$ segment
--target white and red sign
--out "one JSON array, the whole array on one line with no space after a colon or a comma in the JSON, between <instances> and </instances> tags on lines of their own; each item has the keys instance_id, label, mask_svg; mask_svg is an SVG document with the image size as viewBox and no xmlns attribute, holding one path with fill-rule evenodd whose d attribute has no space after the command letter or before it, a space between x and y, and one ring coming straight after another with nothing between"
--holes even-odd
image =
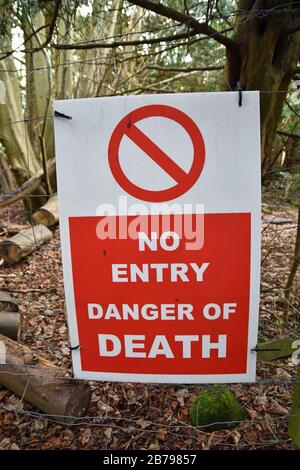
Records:
<instances>
[{"instance_id":1,"label":"white and red sign","mask_svg":"<svg viewBox=\"0 0 300 470\"><path fill-rule=\"evenodd\" d=\"M80 378L95 380L180 383L242 382L255 380L255 354L252 350L256 345L258 316L260 249L260 166L259 93L243 92L243 106L239 108L237 92L138 96L56 101L55 109L73 119L56 118L55 123L60 220L66 301L75 375Z\"/></svg>"}]
</instances>

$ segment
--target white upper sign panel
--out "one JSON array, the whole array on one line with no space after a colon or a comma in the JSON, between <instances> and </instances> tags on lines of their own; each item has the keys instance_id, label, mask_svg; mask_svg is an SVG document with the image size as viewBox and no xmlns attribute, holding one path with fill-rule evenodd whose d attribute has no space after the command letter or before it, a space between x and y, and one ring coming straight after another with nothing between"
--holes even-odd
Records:
<instances>
[{"instance_id":1,"label":"white upper sign panel","mask_svg":"<svg viewBox=\"0 0 300 470\"><path fill-rule=\"evenodd\" d=\"M127 194L129 205L141 200L126 193L113 176L108 159L108 148L112 134L122 119L141 107L152 105L170 106L186 114L196 125L200 131L205 143L205 162L200 177L190 190L175 198L175 202L184 203L203 203L206 213L242 212L257 211L257 196L260 192L260 170L259 100L259 92L243 92L243 105L239 108L237 91L224 93L205 93L156 95L127 97L110 97L89 99L56 101L54 106L56 110L72 117L72 120L62 119L56 120L56 144L62 157L58 159L58 173L60 196L65 202L61 210L69 215L96 215L99 204L106 202L118 207L118 199L121 194ZM147 154L137 140L138 136L129 137L123 134L119 147L119 157L121 169L131 183L151 192L168 189L176 184L175 179L181 175L166 171ZM193 146L189 133L189 126L174 121L174 119L162 116L149 116L136 122L134 126L159 147L174 163L178 167L188 174L193 162ZM68 177L72 171L72 178Z\"/></svg>"}]
</instances>

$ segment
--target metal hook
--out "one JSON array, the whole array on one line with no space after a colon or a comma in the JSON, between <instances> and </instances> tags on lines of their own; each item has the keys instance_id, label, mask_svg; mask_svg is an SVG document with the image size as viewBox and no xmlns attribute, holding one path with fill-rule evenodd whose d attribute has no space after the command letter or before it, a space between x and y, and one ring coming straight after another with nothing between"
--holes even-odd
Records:
<instances>
[{"instance_id":1,"label":"metal hook","mask_svg":"<svg viewBox=\"0 0 300 470\"><path fill-rule=\"evenodd\" d=\"M70 120L72 120L72 117L60 112L55 110L54 112L54 116L57 117L64 118Z\"/></svg>"},{"instance_id":2,"label":"metal hook","mask_svg":"<svg viewBox=\"0 0 300 470\"><path fill-rule=\"evenodd\" d=\"M251 349L251 352L256 352L271 351L281 351L281 348L259 348L257 345L255 348Z\"/></svg>"},{"instance_id":3,"label":"metal hook","mask_svg":"<svg viewBox=\"0 0 300 470\"><path fill-rule=\"evenodd\" d=\"M237 81L237 88L239 95L239 100L238 102L240 108L242 105L242 90L243 92L240 82L241 81Z\"/></svg>"}]
</instances>

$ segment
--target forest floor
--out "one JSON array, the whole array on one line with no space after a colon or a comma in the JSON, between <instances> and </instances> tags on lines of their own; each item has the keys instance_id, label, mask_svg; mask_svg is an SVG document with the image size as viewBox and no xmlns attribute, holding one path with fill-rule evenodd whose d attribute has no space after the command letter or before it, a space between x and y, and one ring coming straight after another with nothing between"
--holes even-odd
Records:
<instances>
[{"instance_id":1,"label":"forest floor","mask_svg":"<svg viewBox=\"0 0 300 470\"><path fill-rule=\"evenodd\" d=\"M91 383L93 394L87 418L70 425L57 424L10 391L0 386L0 449L163 449L292 449L293 445L288 436L287 428L292 396L292 387L289 383L295 376L295 367L290 359L268 363L258 362L257 367L257 383L230 385L230 389L236 394L245 412L246 420L233 429L209 432L191 426L189 419L189 406L203 386L172 386L124 383ZM20 303L20 308L23 314L22 344L29 346L72 375L67 326L65 316L63 281L60 248L59 228L55 228L53 240L15 266L0 268L0 289L9 289ZM297 222L297 210L281 201L274 203L272 195L266 212L262 214L262 274L259 337L260 341L282 338L299 338L299 272L292 291L290 318L286 324L283 320L283 294L292 259ZM16 204L0 211L0 240L5 238L11 225L26 224L26 219L22 215L22 204ZM278 380L279 384L258 383L269 379ZM279 220L290 221L283 224L276 224Z\"/></svg>"}]
</instances>

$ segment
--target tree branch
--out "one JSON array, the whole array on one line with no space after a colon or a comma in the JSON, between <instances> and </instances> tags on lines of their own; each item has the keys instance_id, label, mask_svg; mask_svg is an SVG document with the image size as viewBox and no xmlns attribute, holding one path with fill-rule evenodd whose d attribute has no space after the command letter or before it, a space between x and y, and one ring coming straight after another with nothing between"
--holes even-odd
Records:
<instances>
[{"instance_id":1,"label":"tree branch","mask_svg":"<svg viewBox=\"0 0 300 470\"><path fill-rule=\"evenodd\" d=\"M300 134L294 133L290 133L285 131L279 130L278 129L277 134L288 137L296 139L300 139Z\"/></svg>"},{"instance_id":2,"label":"tree branch","mask_svg":"<svg viewBox=\"0 0 300 470\"><path fill-rule=\"evenodd\" d=\"M300 119L300 115L293 107L289 102L287 99L285 101L289 109Z\"/></svg>"},{"instance_id":3,"label":"tree branch","mask_svg":"<svg viewBox=\"0 0 300 470\"><path fill-rule=\"evenodd\" d=\"M37 52L45 48L50 42L51 41L59 11L62 3L62 0L56 0L53 14L46 39L45 40L41 45L35 48L28 49L24 49L22 52L26 53L27 52L34 53L32 52Z\"/></svg>"},{"instance_id":4,"label":"tree branch","mask_svg":"<svg viewBox=\"0 0 300 470\"><path fill-rule=\"evenodd\" d=\"M50 25L44 25L37 30L32 32L29 36L24 39L24 44L34 36L41 30L49 26L49 28L47 36L45 40L42 44L37 47L33 48L26 48L20 51L20 52L25 53L31 53L38 52L48 46L52 38L56 22L59 12L61 6L62 0L56 0L55 4L55 8L53 14ZM0 53L2 56L0 60L3 60L11 55L15 52L17 52L15 50L11 50L4 53Z\"/></svg>"},{"instance_id":5,"label":"tree branch","mask_svg":"<svg viewBox=\"0 0 300 470\"><path fill-rule=\"evenodd\" d=\"M287 28L284 29L283 33L284 35L288 35L293 34L300 31L300 21L298 22L296 22L296 24Z\"/></svg>"},{"instance_id":6,"label":"tree branch","mask_svg":"<svg viewBox=\"0 0 300 470\"><path fill-rule=\"evenodd\" d=\"M195 36L199 33L193 30L189 31L175 35L171 35L159 38L146 39L142 40L120 41L110 42L97 42L82 44L52 44L52 48L56 49L67 50L65 49L80 50L98 48L112 48L141 45L146 44L157 44L157 43L174 41L178 39L183 39Z\"/></svg>"},{"instance_id":7,"label":"tree branch","mask_svg":"<svg viewBox=\"0 0 300 470\"><path fill-rule=\"evenodd\" d=\"M151 70L156 70L164 72L178 72L187 73L197 71L209 71L224 70L224 66L223 65L219 66L215 66L191 67L184 68L176 67L165 67L157 65L152 65L154 66L147 66L146 69Z\"/></svg>"},{"instance_id":8,"label":"tree branch","mask_svg":"<svg viewBox=\"0 0 300 470\"><path fill-rule=\"evenodd\" d=\"M129 0L129 2L135 5L142 7L159 15L176 21L183 24L200 34L203 34L207 36L212 38L234 52L238 52L238 45L235 41L230 38L226 37L223 33L230 31L234 28L230 27L228 28L221 33L216 30L206 23L201 23L190 15L186 14L165 6L159 3L155 3L150 0Z\"/></svg>"}]
</instances>

